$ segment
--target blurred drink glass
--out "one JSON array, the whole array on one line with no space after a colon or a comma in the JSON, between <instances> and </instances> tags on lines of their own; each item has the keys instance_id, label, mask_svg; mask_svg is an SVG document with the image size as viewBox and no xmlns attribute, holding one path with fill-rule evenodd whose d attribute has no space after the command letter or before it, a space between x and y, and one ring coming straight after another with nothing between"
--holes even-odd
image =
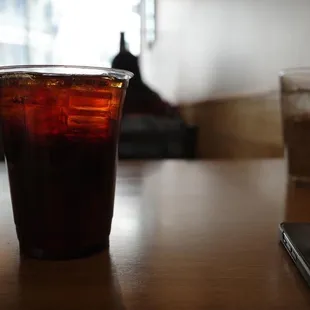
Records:
<instances>
[{"instance_id":1,"label":"blurred drink glass","mask_svg":"<svg viewBox=\"0 0 310 310\"><path fill-rule=\"evenodd\" d=\"M283 131L288 171L289 176L293 181L310 182L310 68L284 69L280 74L281 96L281 104Z\"/></svg>"},{"instance_id":2,"label":"blurred drink glass","mask_svg":"<svg viewBox=\"0 0 310 310\"><path fill-rule=\"evenodd\" d=\"M21 253L27 256L45 259L66 259L85 256L102 250L108 247L113 211L118 139L122 107L127 87L132 74L126 71L92 67L62 66L16 66L14 67L0 67L0 110L5 157L7 163L15 224Z\"/></svg>"}]
</instances>

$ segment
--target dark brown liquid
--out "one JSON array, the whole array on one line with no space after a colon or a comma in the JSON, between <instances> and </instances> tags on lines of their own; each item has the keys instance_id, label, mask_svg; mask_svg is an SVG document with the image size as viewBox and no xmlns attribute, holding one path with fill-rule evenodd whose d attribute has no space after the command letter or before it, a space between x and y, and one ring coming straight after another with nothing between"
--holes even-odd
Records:
<instances>
[{"instance_id":1,"label":"dark brown liquid","mask_svg":"<svg viewBox=\"0 0 310 310\"><path fill-rule=\"evenodd\" d=\"M83 79L77 86L72 77L54 77L53 81L60 82L50 86L51 78L35 77L36 85L18 88L5 85L2 89L2 105L4 145L8 168L14 216L21 252L27 255L42 258L63 259L84 256L108 247L113 212L117 142L120 110L124 89L111 87L108 79L103 86L83 86Z\"/></svg>"},{"instance_id":2,"label":"dark brown liquid","mask_svg":"<svg viewBox=\"0 0 310 310\"><path fill-rule=\"evenodd\" d=\"M300 115L302 116L289 117L284 120L284 134L285 144L287 152L288 168L290 175L296 178L305 178L310 179L310 116L306 115Z\"/></svg>"}]
</instances>

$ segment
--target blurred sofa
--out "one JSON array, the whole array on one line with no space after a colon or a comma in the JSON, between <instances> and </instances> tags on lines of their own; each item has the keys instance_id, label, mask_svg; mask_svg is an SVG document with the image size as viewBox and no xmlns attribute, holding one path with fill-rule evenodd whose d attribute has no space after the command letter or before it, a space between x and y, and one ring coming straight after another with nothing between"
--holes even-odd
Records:
<instances>
[{"instance_id":1,"label":"blurred sofa","mask_svg":"<svg viewBox=\"0 0 310 310\"><path fill-rule=\"evenodd\" d=\"M178 116L172 118L170 117L146 115L127 115L123 117L121 129L119 148L119 159L149 159L172 158L179 158L188 159L196 157L196 145L198 128L194 126L189 126Z\"/></svg>"}]
</instances>

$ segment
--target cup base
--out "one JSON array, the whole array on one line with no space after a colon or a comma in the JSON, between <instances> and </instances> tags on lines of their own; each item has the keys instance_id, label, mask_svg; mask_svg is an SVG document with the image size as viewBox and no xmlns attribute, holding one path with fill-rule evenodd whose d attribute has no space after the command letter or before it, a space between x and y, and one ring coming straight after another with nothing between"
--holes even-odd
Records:
<instances>
[{"instance_id":1,"label":"cup base","mask_svg":"<svg viewBox=\"0 0 310 310\"><path fill-rule=\"evenodd\" d=\"M74 259L85 258L99 253L109 248L109 240L107 239L106 241L100 244L95 245L80 249L76 251L61 252L51 251L47 251L43 249L38 248L34 248L24 247L20 244L20 256L25 257L43 260L69 260Z\"/></svg>"}]
</instances>

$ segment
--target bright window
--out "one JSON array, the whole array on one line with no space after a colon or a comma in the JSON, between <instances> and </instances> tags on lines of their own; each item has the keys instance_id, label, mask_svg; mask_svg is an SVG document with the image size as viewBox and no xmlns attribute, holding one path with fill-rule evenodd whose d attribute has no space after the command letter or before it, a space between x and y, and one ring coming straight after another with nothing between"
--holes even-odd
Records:
<instances>
[{"instance_id":1,"label":"bright window","mask_svg":"<svg viewBox=\"0 0 310 310\"><path fill-rule=\"evenodd\" d=\"M127 44L131 52L136 55L140 53L141 24L139 10L140 0L19 0L0 0L0 55L1 53L0 64L48 63L110 66L111 60L117 53L119 48L119 35L121 31L125 31Z\"/></svg>"}]
</instances>

